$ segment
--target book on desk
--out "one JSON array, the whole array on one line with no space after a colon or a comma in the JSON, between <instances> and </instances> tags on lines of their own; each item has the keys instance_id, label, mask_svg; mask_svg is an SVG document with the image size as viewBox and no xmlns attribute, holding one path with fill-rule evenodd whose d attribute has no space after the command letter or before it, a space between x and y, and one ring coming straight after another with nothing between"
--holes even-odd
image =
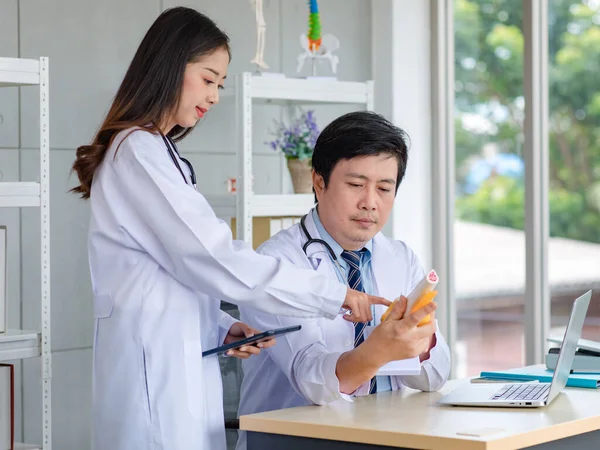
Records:
<instances>
[{"instance_id":1,"label":"book on desk","mask_svg":"<svg viewBox=\"0 0 600 450\"><path fill-rule=\"evenodd\" d=\"M581 373L600 374L600 353L589 351L584 349L580 349L576 351L572 367L571 372L576 374ZM553 371L557 365L559 348L551 348L547 354L546 353L545 362L546 368Z\"/></svg>"},{"instance_id":2,"label":"book on desk","mask_svg":"<svg viewBox=\"0 0 600 450\"><path fill-rule=\"evenodd\" d=\"M567 387L591 388L595 389L600 387L600 350L597 348L600 344L592 341L580 340L579 343L584 342L585 345L578 345L567 384ZM550 348L545 358L545 367L538 365L499 371L485 371L480 374L481 379L498 380L503 380L511 382L534 381L551 383L558 360L560 347ZM549 340L550 342L560 343L553 339Z\"/></svg>"},{"instance_id":3,"label":"book on desk","mask_svg":"<svg viewBox=\"0 0 600 450\"><path fill-rule=\"evenodd\" d=\"M554 374L554 371L558 357L558 349L551 349L546 356L546 366L537 365L498 371L483 371L480 375L481 379L497 380L501 380L509 382L515 382L534 381L550 383ZM596 356L590 355L585 352L577 351L572 370L567 382L567 387L591 388L595 389L600 387L600 356Z\"/></svg>"},{"instance_id":4,"label":"book on desk","mask_svg":"<svg viewBox=\"0 0 600 450\"><path fill-rule=\"evenodd\" d=\"M507 382L516 382L537 381L546 383L550 383L554 374L553 370L548 370L544 365L536 365L498 371L488 371L481 372L480 377L484 379L493 379L503 380ZM600 373L574 373L569 376L567 383L567 387L591 388L595 389L600 387Z\"/></svg>"}]
</instances>

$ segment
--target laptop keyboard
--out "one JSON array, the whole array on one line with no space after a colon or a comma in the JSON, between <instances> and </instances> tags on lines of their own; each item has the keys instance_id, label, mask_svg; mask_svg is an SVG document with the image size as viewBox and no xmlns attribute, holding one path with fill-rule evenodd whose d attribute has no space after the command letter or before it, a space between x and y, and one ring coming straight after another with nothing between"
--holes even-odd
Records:
<instances>
[{"instance_id":1,"label":"laptop keyboard","mask_svg":"<svg viewBox=\"0 0 600 450\"><path fill-rule=\"evenodd\" d=\"M491 400L538 400L545 399L550 387L549 383L525 383L521 384L512 384L506 385L495 394L492 396Z\"/></svg>"}]
</instances>

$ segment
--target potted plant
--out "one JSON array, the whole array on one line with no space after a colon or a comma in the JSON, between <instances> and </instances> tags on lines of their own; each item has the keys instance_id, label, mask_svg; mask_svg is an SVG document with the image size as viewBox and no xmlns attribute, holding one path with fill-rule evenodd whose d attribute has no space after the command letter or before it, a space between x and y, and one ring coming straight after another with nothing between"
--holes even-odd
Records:
<instances>
[{"instance_id":1,"label":"potted plant","mask_svg":"<svg viewBox=\"0 0 600 450\"><path fill-rule=\"evenodd\" d=\"M295 193L312 193L312 156L315 144L320 131L315 121L313 109L301 113L300 117L287 126L282 122L276 122L276 131L273 133L275 137L273 141L268 142L272 149L282 151L287 161L287 165L291 176Z\"/></svg>"}]
</instances>

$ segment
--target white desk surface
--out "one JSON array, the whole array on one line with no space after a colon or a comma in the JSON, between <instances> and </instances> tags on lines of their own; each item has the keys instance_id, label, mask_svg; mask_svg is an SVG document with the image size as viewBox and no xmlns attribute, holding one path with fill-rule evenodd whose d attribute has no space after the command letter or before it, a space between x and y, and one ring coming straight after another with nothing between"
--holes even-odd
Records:
<instances>
[{"instance_id":1,"label":"white desk surface","mask_svg":"<svg viewBox=\"0 0 600 450\"><path fill-rule=\"evenodd\" d=\"M451 391L460 383L469 383L469 380L454 380L448 382L440 392L426 393L409 389L356 398L352 403L342 400L323 406L307 406L244 416L240 417L240 426L242 430L387 446L451 450L503 450L518 449L600 429L600 389L584 389L566 388L548 407L531 409L506 408L456 407L439 406L435 403L443 395ZM493 429L490 434L478 436L466 436L458 433L475 432L482 429Z\"/></svg>"}]
</instances>

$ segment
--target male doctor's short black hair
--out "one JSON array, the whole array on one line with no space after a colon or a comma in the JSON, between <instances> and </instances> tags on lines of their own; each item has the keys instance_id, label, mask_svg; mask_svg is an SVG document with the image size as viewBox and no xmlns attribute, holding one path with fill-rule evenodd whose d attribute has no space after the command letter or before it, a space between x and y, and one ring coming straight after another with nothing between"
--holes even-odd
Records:
<instances>
[{"instance_id":1,"label":"male doctor's short black hair","mask_svg":"<svg viewBox=\"0 0 600 450\"><path fill-rule=\"evenodd\" d=\"M77 174L81 184L70 190L85 198L89 198L93 175L103 159L114 138L120 131L133 127L141 127L157 133L159 124L164 123L165 118L175 110L180 98L186 66L220 49L226 50L231 58L229 38L210 18L192 8L182 7L173 7L162 12L150 27L141 42L131 62L105 118L96 135L90 144L81 146L77 149L75 161L72 168ZM184 138L192 129L176 125L168 134L176 141Z\"/></svg>"},{"instance_id":2,"label":"male doctor's short black hair","mask_svg":"<svg viewBox=\"0 0 600 450\"><path fill-rule=\"evenodd\" d=\"M312 166L315 172L323 178L326 188L333 170L340 160L363 156L376 156L380 154L388 154L396 159L398 163L398 170L396 186L396 193L405 174L408 157L408 135L381 115L373 112L365 111L356 111L340 116L324 128L317 139L313 153Z\"/></svg>"}]
</instances>

